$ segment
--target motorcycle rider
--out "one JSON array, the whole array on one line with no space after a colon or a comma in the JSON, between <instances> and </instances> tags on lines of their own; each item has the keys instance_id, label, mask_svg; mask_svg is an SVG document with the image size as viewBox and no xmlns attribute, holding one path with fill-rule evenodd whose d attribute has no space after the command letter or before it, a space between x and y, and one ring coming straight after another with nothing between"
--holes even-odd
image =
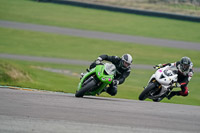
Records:
<instances>
[{"instance_id":1,"label":"motorcycle rider","mask_svg":"<svg viewBox=\"0 0 200 133\"><path fill-rule=\"evenodd\" d=\"M170 100L173 96L177 95L178 96L187 96L189 92L187 86L192 77L194 72L193 71L193 63L192 63L190 58L188 57L182 57L181 60L174 63L160 64L156 65L155 68L158 69L163 67L168 66L175 68L178 72L178 83L174 83L173 86L176 87L180 87L181 89L181 91L173 91L166 97Z\"/></svg>"},{"instance_id":2,"label":"motorcycle rider","mask_svg":"<svg viewBox=\"0 0 200 133\"><path fill-rule=\"evenodd\" d=\"M106 88L102 91L105 91L112 96L116 95L117 93L117 86L120 84L124 83L125 80L129 75L131 71L132 57L130 54L124 54L121 58L117 56L100 55L90 66L90 69L94 68L97 64L100 64L103 60L111 62L115 65L116 69L117 70L115 75L114 78L113 82L109 85L110 86Z\"/></svg>"}]
</instances>

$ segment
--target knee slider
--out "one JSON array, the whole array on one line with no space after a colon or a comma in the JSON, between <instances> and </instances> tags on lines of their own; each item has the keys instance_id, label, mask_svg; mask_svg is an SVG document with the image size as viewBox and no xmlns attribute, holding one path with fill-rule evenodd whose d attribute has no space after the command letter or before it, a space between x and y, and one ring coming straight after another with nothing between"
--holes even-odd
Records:
<instances>
[{"instance_id":1,"label":"knee slider","mask_svg":"<svg viewBox=\"0 0 200 133\"><path fill-rule=\"evenodd\" d=\"M189 92L190 91L186 91L184 92L180 92L181 96L188 96Z\"/></svg>"}]
</instances>

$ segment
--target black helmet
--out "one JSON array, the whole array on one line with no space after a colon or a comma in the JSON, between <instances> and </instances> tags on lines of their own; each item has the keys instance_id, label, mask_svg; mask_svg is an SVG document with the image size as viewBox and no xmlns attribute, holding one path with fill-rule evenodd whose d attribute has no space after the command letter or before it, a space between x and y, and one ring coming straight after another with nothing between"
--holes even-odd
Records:
<instances>
[{"instance_id":1,"label":"black helmet","mask_svg":"<svg viewBox=\"0 0 200 133\"><path fill-rule=\"evenodd\" d=\"M121 59L122 59L120 63L122 69L127 69L132 63L132 56L129 54L124 54Z\"/></svg>"},{"instance_id":2,"label":"black helmet","mask_svg":"<svg viewBox=\"0 0 200 133\"><path fill-rule=\"evenodd\" d=\"M180 68L182 72L187 71L188 71L189 67L190 67L191 61L189 57L182 57L181 61L180 62Z\"/></svg>"}]
</instances>

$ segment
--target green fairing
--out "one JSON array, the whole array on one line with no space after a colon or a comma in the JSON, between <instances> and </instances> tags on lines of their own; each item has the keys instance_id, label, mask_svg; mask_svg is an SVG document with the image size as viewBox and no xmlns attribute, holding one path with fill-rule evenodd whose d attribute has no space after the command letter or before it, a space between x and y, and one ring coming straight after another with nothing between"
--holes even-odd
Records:
<instances>
[{"instance_id":1,"label":"green fairing","mask_svg":"<svg viewBox=\"0 0 200 133\"><path fill-rule=\"evenodd\" d=\"M103 65L97 65L96 67L92 69L84 75L84 76L81 80L78 86L78 87L77 91L81 90L82 86L82 85L85 80L86 79L92 75L94 75L95 72L96 74L96 75L101 82L102 82L101 86L93 91L91 91L84 94L87 95L91 95L95 96L96 94L100 94L105 87L109 84L111 84L114 77L114 75L106 75L104 72L105 66Z\"/></svg>"},{"instance_id":2,"label":"green fairing","mask_svg":"<svg viewBox=\"0 0 200 133\"><path fill-rule=\"evenodd\" d=\"M85 73L84 77L83 77L79 83L78 88L77 92L78 91L81 89L81 88L84 80L89 76L95 73L95 67L93 70L92 68L89 72Z\"/></svg>"},{"instance_id":3,"label":"green fairing","mask_svg":"<svg viewBox=\"0 0 200 133\"><path fill-rule=\"evenodd\" d=\"M104 72L105 66L103 65L97 65L96 68L96 74L99 79L103 82L109 84L111 84L112 80L114 76L112 75L105 75Z\"/></svg>"}]
</instances>

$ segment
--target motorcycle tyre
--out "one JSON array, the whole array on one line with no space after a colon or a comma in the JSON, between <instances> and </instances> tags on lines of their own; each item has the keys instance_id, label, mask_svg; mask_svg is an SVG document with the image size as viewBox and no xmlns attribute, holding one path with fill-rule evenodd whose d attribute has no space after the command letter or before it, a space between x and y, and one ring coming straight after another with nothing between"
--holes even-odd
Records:
<instances>
[{"instance_id":1,"label":"motorcycle tyre","mask_svg":"<svg viewBox=\"0 0 200 133\"><path fill-rule=\"evenodd\" d=\"M84 86L78 91L76 92L75 97L83 97L86 92L90 89L92 89L90 88L96 85L96 82L93 80L92 79L89 83Z\"/></svg>"},{"instance_id":2,"label":"motorcycle tyre","mask_svg":"<svg viewBox=\"0 0 200 133\"><path fill-rule=\"evenodd\" d=\"M161 99L158 98L157 99L153 99L154 102L159 102L164 98L159 98Z\"/></svg>"},{"instance_id":3,"label":"motorcycle tyre","mask_svg":"<svg viewBox=\"0 0 200 133\"><path fill-rule=\"evenodd\" d=\"M140 95L139 98L139 100L144 100L149 96L147 94L154 88L156 87L155 83L150 83L143 91Z\"/></svg>"}]
</instances>

